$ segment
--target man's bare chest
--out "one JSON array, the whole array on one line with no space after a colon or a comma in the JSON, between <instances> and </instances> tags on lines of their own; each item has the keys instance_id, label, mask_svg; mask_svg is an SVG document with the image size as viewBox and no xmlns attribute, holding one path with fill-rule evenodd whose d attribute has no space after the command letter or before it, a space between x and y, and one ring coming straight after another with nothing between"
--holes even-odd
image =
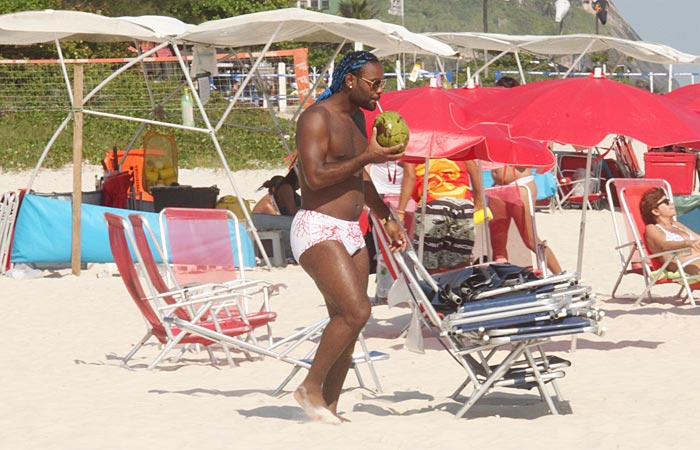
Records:
<instances>
[{"instance_id":1,"label":"man's bare chest","mask_svg":"<svg viewBox=\"0 0 700 450\"><path fill-rule=\"evenodd\" d=\"M358 129L354 122L348 121L350 123L345 123L339 124L331 128L329 150L328 154L331 159L339 161L351 159L364 151L368 143L367 139Z\"/></svg>"}]
</instances>

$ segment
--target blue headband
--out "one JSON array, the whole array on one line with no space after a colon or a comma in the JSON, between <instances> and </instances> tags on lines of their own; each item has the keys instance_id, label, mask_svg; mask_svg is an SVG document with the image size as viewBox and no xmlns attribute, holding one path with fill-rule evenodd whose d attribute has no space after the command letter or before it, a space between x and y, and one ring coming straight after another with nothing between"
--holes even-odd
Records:
<instances>
[{"instance_id":1,"label":"blue headband","mask_svg":"<svg viewBox=\"0 0 700 450\"><path fill-rule=\"evenodd\" d=\"M354 51L347 54L336 67L333 72L333 78L331 86L328 88L317 98L316 102L323 100L340 91L342 88L346 75L360 69L368 62L379 62L376 56L366 51Z\"/></svg>"}]
</instances>

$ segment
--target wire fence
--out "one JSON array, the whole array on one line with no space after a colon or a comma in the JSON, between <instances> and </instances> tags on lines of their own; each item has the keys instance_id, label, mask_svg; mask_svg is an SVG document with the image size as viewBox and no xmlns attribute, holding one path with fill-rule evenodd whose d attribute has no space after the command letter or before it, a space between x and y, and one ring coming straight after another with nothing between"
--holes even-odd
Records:
<instances>
[{"instance_id":1,"label":"wire fence","mask_svg":"<svg viewBox=\"0 0 700 450\"><path fill-rule=\"evenodd\" d=\"M71 111L70 93L66 84L66 75L71 86L74 82L72 66L79 64L83 66L85 94L89 93L111 74L124 65L127 59L100 59L96 60L68 60L68 73L64 74L58 61L50 60L29 61L19 60L0 60L0 82L4 86L0 93L0 114L37 111ZM85 107L96 111L145 117L150 114L179 115L182 90L186 85L179 63L173 58L147 58L143 65L134 65L108 83L86 102ZM286 68L293 68L292 57L267 58L259 67L259 76L255 77L237 100L237 108L265 107L267 101L293 103L299 100L294 73ZM195 79L200 96L206 103L207 114L215 118L224 112L251 65L250 61L232 58L219 63L218 74Z\"/></svg>"},{"instance_id":2,"label":"wire fence","mask_svg":"<svg viewBox=\"0 0 700 450\"><path fill-rule=\"evenodd\" d=\"M670 81L668 72L605 72L607 77L616 77L633 81L640 81L642 85L647 86L651 92L666 93L673 89L673 81L684 85L688 83L694 84L700 75L700 72L672 72ZM525 74L532 77L551 78L561 78L564 73L552 71L527 71ZM496 80L505 75L512 75L519 76L520 72L513 70L500 70L494 72ZM570 77L579 76L588 76L591 72L573 72L569 74Z\"/></svg>"},{"instance_id":3,"label":"wire fence","mask_svg":"<svg viewBox=\"0 0 700 450\"><path fill-rule=\"evenodd\" d=\"M131 120L120 120L113 115L136 120L151 120L180 126L184 124L183 92L187 84L181 68L175 57L147 58L142 64L135 64L105 83L117 70L123 69L130 59L68 60L65 75L58 60L0 60L0 117L4 119L0 123L0 167L7 169L21 169L34 164L47 144L55 139L45 164L50 167L60 167L71 160L71 126L56 136L52 135L71 112L71 94L74 84L74 65L82 65L85 118L83 154L87 162L98 163L110 148L122 149L140 146L143 133L147 130L170 133L184 150L180 162L183 167L216 166L218 161L211 140L207 135L174 128L168 130L152 123L143 127L135 126ZM292 133L290 125L282 119L275 119L268 109L297 102L294 90L296 78L288 69L295 66L292 56L267 57L259 66L259 76L254 77L217 133L225 154L234 169L257 167L281 161L288 151L280 136ZM218 75L198 77L194 81L208 117L215 127L231 103L235 90L252 66L252 59L233 56L219 60ZM196 126L205 128L202 116L195 106L193 114Z\"/></svg>"}]
</instances>

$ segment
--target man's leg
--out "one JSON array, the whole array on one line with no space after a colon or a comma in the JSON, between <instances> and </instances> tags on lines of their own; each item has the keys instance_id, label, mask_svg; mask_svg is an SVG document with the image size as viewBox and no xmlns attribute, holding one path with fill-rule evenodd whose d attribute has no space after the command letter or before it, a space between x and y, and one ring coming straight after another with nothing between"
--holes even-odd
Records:
<instances>
[{"instance_id":1,"label":"man's leg","mask_svg":"<svg viewBox=\"0 0 700 450\"><path fill-rule=\"evenodd\" d=\"M337 406L339 397L346 377L350 367L357 337L357 334L353 341L338 358L326 377L323 387L323 393L324 399L330 410L337 415ZM363 292L367 292L367 288L369 275L369 264L368 260L367 250L365 247L352 257L359 275L358 286ZM326 300L326 302L331 320L338 314L337 310L331 306L330 300ZM366 303L369 305L369 298Z\"/></svg>"},{"instance_id":2,"label":"man's leg","mask_svg":"<svg viewBox=\"0 0 700 450\"><path fill-rule=\"evenodd\" d=\"M337 407L337 401L350 361L356 339L370 316L370 306L367 294L367 270L368 265L366 248L357 254L355 260L364 259L364 263L358 264L347 252L339 241L326 241L315 245L302 254L299 263L314 280L325 299L328 310L333 312L331 319L325 328L312 365L307 376L295 393L295 397L312 419L333 422L327 415L329 414L339 421L330 408Z\"/></svg>"},{"instance_id":3,"label":"man's leg","mask_svg":"<svg viewBox=\"0 0 700 450\"><path fill-rule=\"evenodd\" d=\"M489 206L494 218L488 221L492 251L492 257L495 262L508 262L507 244L508 232L511 220L506 208L506 204L503 200L496 198L489 198Z\"/></svg>"}]
</instances>

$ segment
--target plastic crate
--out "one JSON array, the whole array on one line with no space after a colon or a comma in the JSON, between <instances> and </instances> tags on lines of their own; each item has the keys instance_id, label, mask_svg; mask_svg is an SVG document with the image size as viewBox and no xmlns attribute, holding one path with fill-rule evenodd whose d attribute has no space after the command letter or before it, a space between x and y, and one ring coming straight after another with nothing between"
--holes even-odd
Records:
<instances>
[{"instance_id":1,"label":"plastic crate","mask_svg":"<svg viewBox=\"0 0 700 450\"><path fill-rule=\"evenodd\" d=\"M154 199L153 204L154 208L154 212L159 212L166 207L208 208L213 208L215 207L219 190L217 186L205 187L177 186L155 186L150 189Z\"/></svg>"},{"instance_id":2,"label":"plastic crate","mask_svg":"<svg viewBox=\"0 0 700 450\"><path fill-rule=\"evenodd\" d=\"M645 169L644 178L659 178L667 180L671 186L673 195L689 195L695 190L696 180L696 165L697 155L694 153L672 152L646 152L644 156Z\"/></svg>"},{"instance_id":3,"label":"plastic crate","mask_svg":"<svg viewBox=\"0 0 700 450\"><path fill-rule=\"evenodd\" d=\"M102 205L102 196L103 194L101 190L97 191L82 191L81 196L81 200L82 204L98 205ZM47 197L59 200L68 201L72 201L73 196L73 192L58 193L54 192L50 193L44 193L32 192L33 194L38 196Z\"/></svg>"},{"instance_id":4,"label":"plastic crate","mask_svg":"<svg viewBox=\"0 0 700 450\"><path fill-rule=\"evenodd\" d=\"M283 239L281 230L258 230L258 235L265 250L265 252L273 266L280 267L286 265L286 256L284 246L282 241ZM256 245L255 248L255 252L256 256L261 257L259 249Z\"/></svg>"}]
</instances>

